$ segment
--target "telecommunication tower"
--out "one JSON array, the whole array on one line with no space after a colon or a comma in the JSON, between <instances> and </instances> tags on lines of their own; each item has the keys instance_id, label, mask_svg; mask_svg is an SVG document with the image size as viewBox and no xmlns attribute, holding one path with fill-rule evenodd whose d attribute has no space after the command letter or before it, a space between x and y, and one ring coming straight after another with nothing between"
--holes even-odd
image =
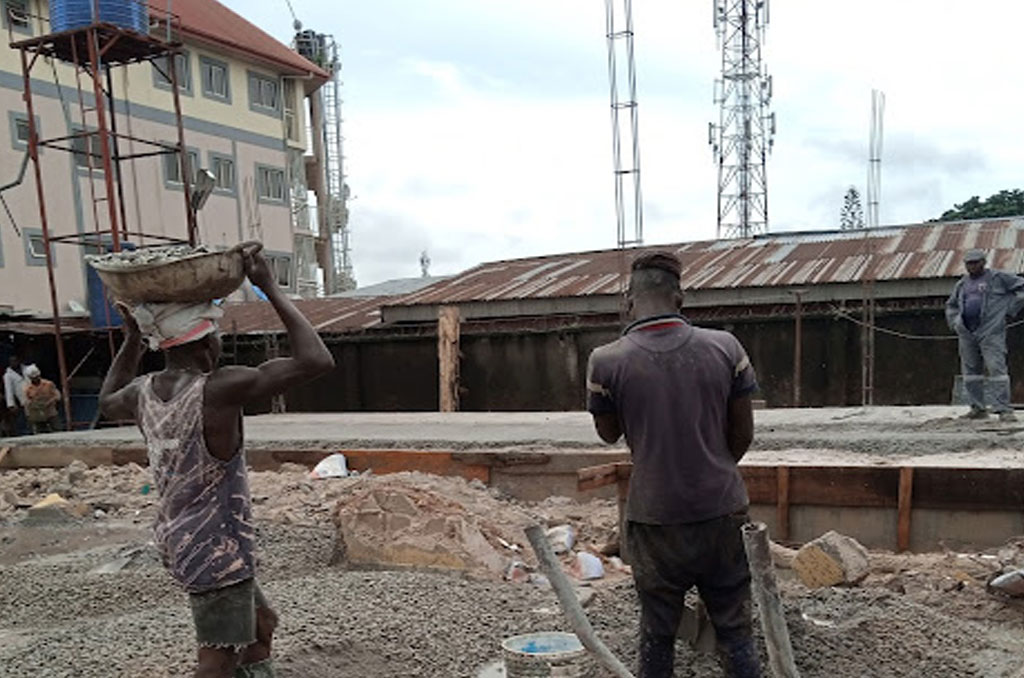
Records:
<instances>
[{"instance_id":1,"label":"telecommunication tower","mask_svg":"<svg viewBox=\"0 0 1024 678\"><path fill-rule=\"evenodd\" d=\"M611 109L615 196L618 247L638 246L643 244L642 195L640 185L640 162L635 64L633 41L632 0L606 0L606 27ZM628 157L623 150L624 146L628 148Z\"/></svg>"},{"instance_id":2,"label":"telecommunication tower","mask_svg":"<svg viewBox=\"0 0 1024 678\"><path fill-rule=\"evenodd\" d=\"M772 95L772 79L763 66L761 54L769 21L768 0L713 0L714 24L722 53L722 77L715 82L714 102L720 106L719 123L709 123L709 140L718 168L718 203L717 230L719 238L745 238L768 232L768 198L766 160L773 145L776 126L775 114L768 112Z\"/></svg>"}]
</instances>

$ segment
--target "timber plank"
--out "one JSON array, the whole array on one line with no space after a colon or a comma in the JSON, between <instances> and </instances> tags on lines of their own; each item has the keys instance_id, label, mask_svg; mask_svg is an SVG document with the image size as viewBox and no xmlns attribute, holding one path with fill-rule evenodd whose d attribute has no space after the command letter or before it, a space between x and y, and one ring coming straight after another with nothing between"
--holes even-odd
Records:
<instances>
[{"instance_id":1,"label":"timber plank","mask_svg":"<svg viewBox=\"0 0 1024 678\"><path fill-rule=\"evenodd\" d=\"M917 508L959 510L1004 510L1019 511L1024 510L1024 469L919 467L914 470L913 506Z\"/></svg>"}]
</instances>

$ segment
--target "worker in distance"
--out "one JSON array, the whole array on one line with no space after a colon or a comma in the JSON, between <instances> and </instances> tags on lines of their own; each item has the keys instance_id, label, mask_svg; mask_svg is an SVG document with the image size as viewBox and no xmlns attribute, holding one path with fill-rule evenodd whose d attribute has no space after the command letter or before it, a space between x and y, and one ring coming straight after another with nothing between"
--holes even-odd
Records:
<instances>
[{"instance_id":1,"label":"worker in distance","mask_svg":"<svg viewBox=\"0 0 1024 678\"><path fill-rule=\"evenodd\" d=\"M1017 315L1024 306L1024 278L1010 273L992 270L986 267L986 253L980 249L970 249L963 258L966 272L956 284L946 303L946 317L949 327L957 334L963 389L970 410L961 417L970 420L980 420L988 417L990 408L1004 423L1017 420L1011 405L1010 379L1007 368L1006 319Z\"/></svg>"}]
</instances>

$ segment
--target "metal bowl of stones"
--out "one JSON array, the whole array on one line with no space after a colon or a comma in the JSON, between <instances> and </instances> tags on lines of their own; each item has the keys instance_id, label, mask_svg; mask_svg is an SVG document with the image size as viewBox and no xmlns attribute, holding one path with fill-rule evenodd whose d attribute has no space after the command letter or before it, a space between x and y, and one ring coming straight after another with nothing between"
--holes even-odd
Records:
<instances>
[{"instance_id":1,"label":"metal bowl of stones","mask_svg":"<svg viewBox=\"0 0 1024 678\"><path fill-rule=\"evenodd\" d=\"M87 257L87 261L96 271L115 299L126 302L191 303L207 301L226 297L238 289L245 277L243 251L258 247L257 243L246 243L225 251L214 252L202 247L178 246L143 248Z\"/></svg>"},{"instance_id":2,"label":"metal bowl of stones","mask_svg":"<svg viewBox=\"0 0 1024 678\"><path fill-rule=\"evenodd\" d=\"M536 677L565 678L588 678L593 675L594 665L591 657L575 634L556 632L542 632L515 636L504 640L501 645L506 674L508 678L532 678Z\"/></svg>"}]
</instances>

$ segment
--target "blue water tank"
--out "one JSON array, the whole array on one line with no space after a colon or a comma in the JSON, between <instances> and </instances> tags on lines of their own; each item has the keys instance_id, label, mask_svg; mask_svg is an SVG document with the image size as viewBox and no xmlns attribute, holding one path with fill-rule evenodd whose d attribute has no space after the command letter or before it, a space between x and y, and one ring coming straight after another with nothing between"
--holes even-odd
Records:
<instances>
[{"instance_id":1,"label":"blue water tank","mask_svg":"<svg viewBox=\"0 0 1024 678\"><path fill-rule=\"evenodd\" d=\"M146 35L149 30L148 6L144 1L134 0L49 0L51 31L61 32L83 27L99 22L108 23Z\"/></svg>"},{"instance_id":2,"label":"blue water tank","mask_svg":"<svg viewBox=\"0 0 1024 678\"><path fill-rule=\"evenodd\" d=\"M86 265L87 287L87 298L92 328L121 327L123 320L106 293L106 289L95 269L91 266ZM137 247L131 242L125 242L121 244L123 250L133 250ZM104 248L107 253L112 252L113 248L109 244Z\"/></svg>"}]
</instances>

